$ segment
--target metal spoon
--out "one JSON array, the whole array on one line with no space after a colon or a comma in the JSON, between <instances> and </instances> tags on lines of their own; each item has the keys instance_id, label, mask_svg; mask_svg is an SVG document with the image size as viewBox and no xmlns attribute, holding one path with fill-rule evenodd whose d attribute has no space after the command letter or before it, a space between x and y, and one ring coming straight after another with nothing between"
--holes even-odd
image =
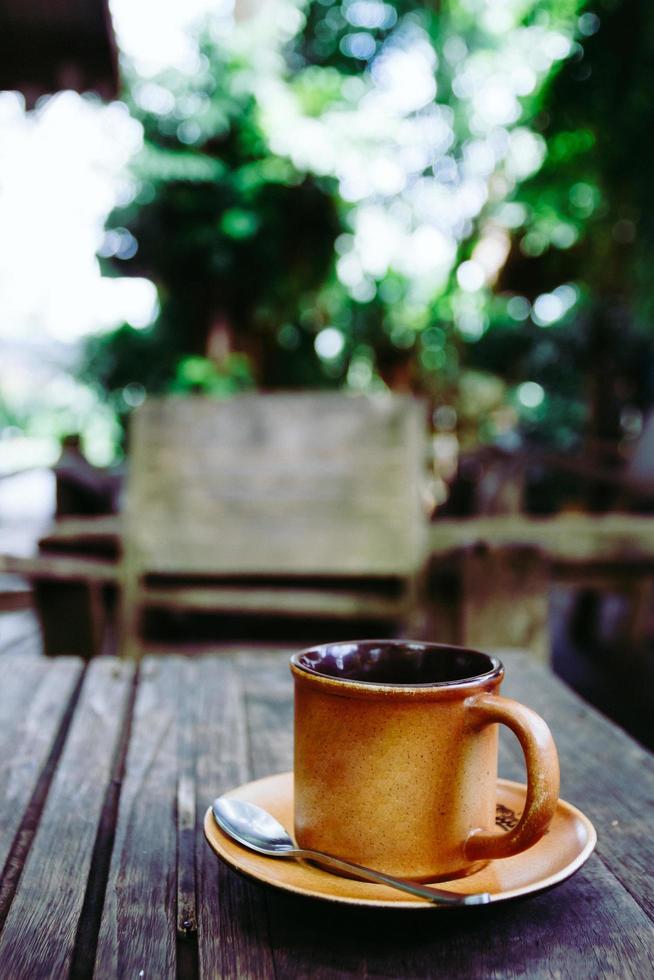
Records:
<instances>
[{"instance_id":1,"label":"metal spoon","mask_svg":"<svg viewBox=\"0 0 654 980\"><path fill-rule=\"evenodd\" d=\"M241 845L266 856L285 858L290 857L307 859L336 870L353 873L366 880L386 885L428 900L436 905L453 906L467 906L487 904L492 899L488 893L470 894L460 894L399 878L320 852L296 847L284 827L268 812L251 803L228 797L219 797L212 803L212 810L215 821L224 832Z\"/></svg>"}]
</instances>

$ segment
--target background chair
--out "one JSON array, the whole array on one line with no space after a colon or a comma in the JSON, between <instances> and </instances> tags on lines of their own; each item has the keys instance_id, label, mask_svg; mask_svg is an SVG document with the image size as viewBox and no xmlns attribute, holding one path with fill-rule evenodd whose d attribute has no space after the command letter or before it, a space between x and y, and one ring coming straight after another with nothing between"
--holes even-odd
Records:
<instances>
[{"instance_id":1,"label":"background chair","mask_svg":"<svg viewBox=\"0 0 654 980\"><path fill-rule=\"evenodd\" d=\"M247 617L250 625L257 618L376 622L393 631L412 614L423 557L426 522L420 494L426 455L425 419L422 405L409 397L385 395L374 397L306 393L242 396L226 402L201 398L149 400L134 414L130 434L130 458L123 529L121 650L124 655L139 656L149 613L155 609L175 614L208 612Z\"/></svg>"}]
</instances>

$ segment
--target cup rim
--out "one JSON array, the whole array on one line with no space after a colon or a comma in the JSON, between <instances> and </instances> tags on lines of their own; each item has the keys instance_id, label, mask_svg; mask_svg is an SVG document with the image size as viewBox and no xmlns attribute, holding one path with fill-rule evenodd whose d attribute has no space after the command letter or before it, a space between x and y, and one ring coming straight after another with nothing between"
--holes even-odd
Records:
<instances>
[{"instance_id":1,"label":"cup rim","mask_svg":"<svg viewBox=\"0 0 654 980\"><path fill-rule=\"evenodd\" d=\"M501 680L504 675L504 667L499 658L479 650L459 645L423 641L380 638L346 641L339 641L313 645L293 654L290 659L291 672L298 678L310 679L315 682L333 689L335 693L374 693L416 695L420 694L436 696L440 692L453 695L460 691L480 688ZM465 653L472 653L486 657L490 664L489 670L460 679L409 684L340 677L323 673L301 662L302 657L312 652L342 646L362 645L377 644L416 647L423 649L443 649Z\"/></svg>"}]
</instances>

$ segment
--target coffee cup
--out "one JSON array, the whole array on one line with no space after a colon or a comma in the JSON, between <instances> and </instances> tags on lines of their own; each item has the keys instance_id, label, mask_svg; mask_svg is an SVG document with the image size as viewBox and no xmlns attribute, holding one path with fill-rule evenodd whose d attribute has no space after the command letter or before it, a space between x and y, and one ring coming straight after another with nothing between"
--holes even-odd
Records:
<instances>
[{"instance_id":1,"label":"coffee cup","mask_svg":"<svg viewBox=\"0 0 654 980\"><path fill-rule=\"evenodd\" d=\"M295 654L290 661L295 684L294 821L297 845L325 852L395 875L422 881L445 880L470 874L491 860L509 857L529 848L544 835L557 805L559 786L558 755L548 726L535 712L518 702L498 695L505 669L497 658L478 651L445 645L399 640L367 640L319 645ZM495 828L499 723L515 732L526 758L527 784L525 807L517 825L507 832Z\"/></svg>"}]
</instances>

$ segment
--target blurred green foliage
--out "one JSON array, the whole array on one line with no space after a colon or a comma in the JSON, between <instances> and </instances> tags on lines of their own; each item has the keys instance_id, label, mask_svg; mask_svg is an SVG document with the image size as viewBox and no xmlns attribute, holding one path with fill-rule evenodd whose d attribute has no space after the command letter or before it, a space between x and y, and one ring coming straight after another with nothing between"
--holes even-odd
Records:
<instances>
[{"instance_id":1,"label":"blurred green foliage","mask_svg":"<svg viewBox=\"0 0 654 980\"><path fill-rule=\"evenodd\" d=\"M654 161L654 147L649 136L653 109L646 93L654 86L654 6L640 0L598 0L580 18L579 40L532 122L547 140L548 154L540 171L522 185L513 198L524 206L524 222L515 230L511 253L500 279L500 288L532 299L568 282L575 286L578 298L556 323L535 330L527 323L528 343L524 339L525 327L514 321L510 328L491 332L475 349L474 358L482 364L488 356L514 374L528 373L548 391L548 408L537 433L566 447L584 435L597 440L618 440L637 436L641 418L654 403L654 359L652 353L653 292L650 273L654 259L654 218L647 202ZM567 416L558 417L553 400L569 405Z\"/></svg>"},{"instance_id":2,"label":"blurred green foliage","mask_svg":"<svg viewBox=\"0 0 654 980\"><path fill-rule=\"evenodd\" d=\"M654 375L648 341L652 299L649 276L654 230L649 202L651 86L654 9L643 0L598 0L589 8L580 0L515 0L499 6L478 0L448 0L428 7L416 0L289 0L293 27L268 37L271 54L263 58L260 42L233 44L208 28L199 40L197 70L149 80L130 77L125 99L144 128L144 149L133 163L134 197L111 216L109 227L122 246L104 253L107 274L139 274L156 282L160 315L146 331L125 326L88 344L83 375L103 390L120 417L134 405L133 391L198 390L221 396L253 386L409 387L457 410L463 439L502 440L513 433L569 450L585 436L619 438L653 399ZM501 379L492 405L485 404L486 378Z\"/></svg>"},{"instance_id":3,"label":"blurred green foliage","mask_svg":"<svg viewBox=\"0 0 654 980\"><path fill-rule=\"evenodd\" d=\"M105 273L144 275L155 281L160 296L160 313L153 327L139 331L126 324L114 333L90 340L82 372L108 392L116 392L131 382L142 383L148 391L196 389L227 394L252 385L265 369L265 340L280 322L297 312L298 301L318 288L327 276L339 223L332 189L271 153L258 124L255 100L250 92L238 90L241 70L205 39L201 47L200 70L191 77L173 72L148 87L134 77L126 95L132 113L144 126L144 147L133 164L134 199L112 213L107 232L125 236L129 247L105 258ZM221 328L240 337L245 350L241 358L227 353L222 364L209 371L198 370L212 330ZM137 102L139 92L144 102L163 99L163 103L150 111Z\"/></svg>"}]
</instances>

